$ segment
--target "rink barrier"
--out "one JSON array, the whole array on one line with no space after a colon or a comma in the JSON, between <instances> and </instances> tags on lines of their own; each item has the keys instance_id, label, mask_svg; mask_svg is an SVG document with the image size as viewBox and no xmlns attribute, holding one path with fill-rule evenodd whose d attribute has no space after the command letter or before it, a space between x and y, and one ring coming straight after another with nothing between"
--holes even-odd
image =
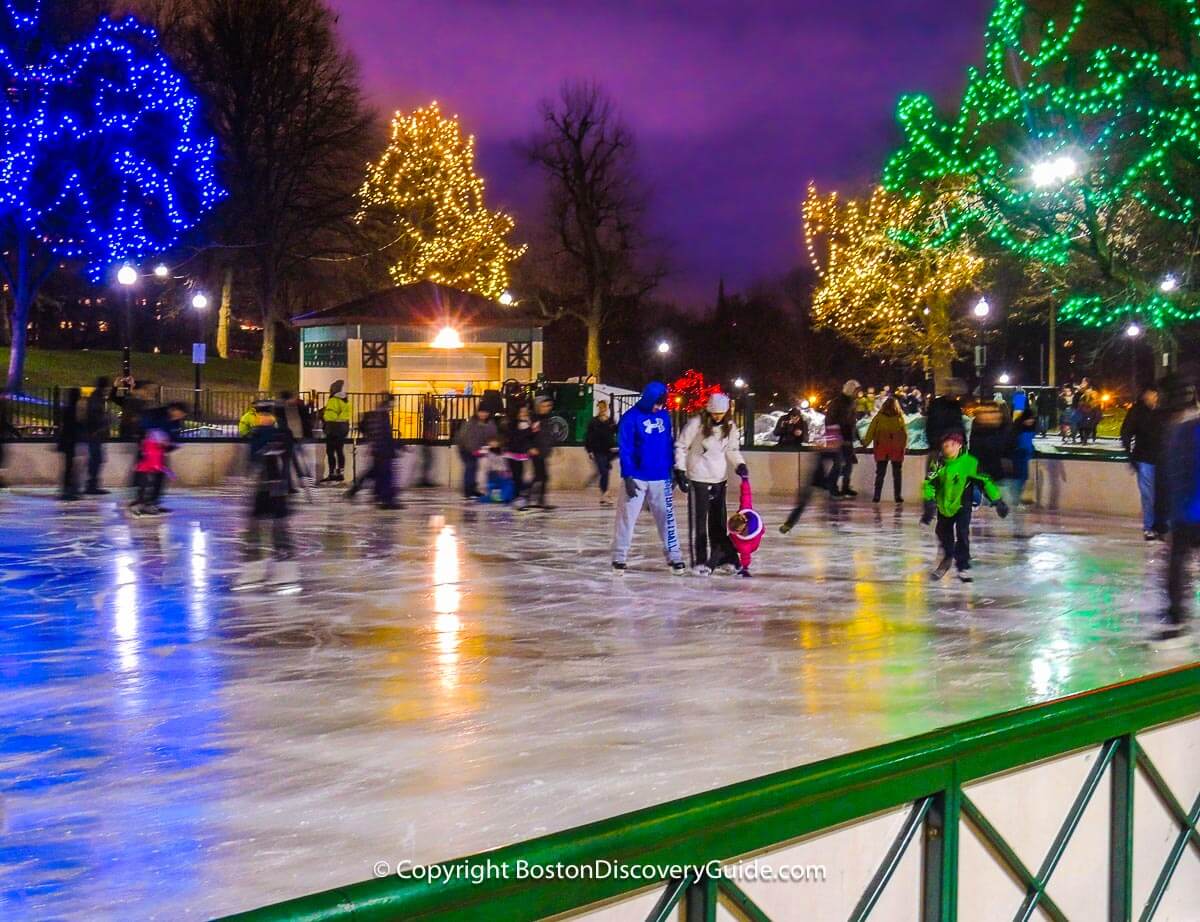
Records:
<instances>
[{"instance_id":1,"label":"rink barrier","mask_svg":"<svg viewBox=\"0 0 1200 922\"><path fill-rule=\"evenodd\" d=\"M504 880L495 875L473 884L466 874L471 867L587 865L605 861L704 868L715 860L723 863L892 810L908 808L907 818L850 915L851 922L863 922L877 904L908 848L921 849L920 916L921 922L955 922L959 917L959 841L967 825L988 844L993 859L1026 891L1017 919L1067 917L1052 896L1054 871L1105 775L1110 776L1108 868L1095 868L1095 886L1108 889L1108 922L1151 922L1187 849L1200 853L1200 795L1182 803L1139 742L1138 734L1200 714L1200 664L1196 664L975 720L773 774L439 865L450 880L440 883L386 877L306 896L228 917L251 922L331 922L335 920L479 920L521 922L612 906L615 899L646 891L647 882L615 879ZM1045 858L1035 870L1023 862L965 789L966 784L1091 748L1099 751ZM701 871L659 881L659 895L646 922L714 922L718 901L736 917L762 922L773 919L734 881ZM1135 780L1140 775L1175 823L1175 839L1144 906L1133 905Z\"/></svg>"}]
</instances>

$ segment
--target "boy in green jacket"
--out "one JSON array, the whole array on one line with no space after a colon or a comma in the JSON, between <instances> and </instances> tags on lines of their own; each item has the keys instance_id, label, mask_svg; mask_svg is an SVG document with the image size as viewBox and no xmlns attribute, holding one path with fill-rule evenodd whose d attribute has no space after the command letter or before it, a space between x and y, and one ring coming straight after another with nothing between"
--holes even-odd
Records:
<instances>
[{"instance_id":1,"label":"boy in green jacket","mask_svg":"<svg viewBox=\"0 0 1200 922\"><path fill-rule=\"evenodd\" d=\"M963 434L952 431L942 439L942 460L933 466L923 486L924 510L921 523L927 525L937 516L936 533L944 556L931 574L932 579L939 580L948 572L952 563L956 566L960 580L971 582L969 532L972 509L970 491L972 483L978 483L992 502L1001 518L1007 517L1009 511L996 484L985 474L979 471L977 459L965 451Z\"/></svg>"}]
</instances>

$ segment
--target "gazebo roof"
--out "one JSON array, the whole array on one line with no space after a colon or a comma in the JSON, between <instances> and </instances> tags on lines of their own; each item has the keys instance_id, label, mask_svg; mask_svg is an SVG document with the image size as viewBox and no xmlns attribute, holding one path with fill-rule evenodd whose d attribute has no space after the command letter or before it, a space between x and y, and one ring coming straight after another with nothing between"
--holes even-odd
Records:
<instances>
[{"instance_id":1,"label":"gazebo roof","mask_svg":"<svg viewBox=\"0 0 1200 922\"><path fill-rule=\"evenodd\" d=\"M358 324L409 326L450 325L477 328L524 326L541 327L541 320L516 307L506 307L487 298L429 281L388 288L342 304L293 317L291 322L298 327L331 326Z\"/></svg>"}]
</instances>

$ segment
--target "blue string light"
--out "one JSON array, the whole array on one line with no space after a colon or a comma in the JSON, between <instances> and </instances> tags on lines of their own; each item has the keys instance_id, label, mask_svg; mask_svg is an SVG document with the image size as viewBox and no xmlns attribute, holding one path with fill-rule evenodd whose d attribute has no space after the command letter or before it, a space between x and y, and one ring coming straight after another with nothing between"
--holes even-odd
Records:
<instances>
[{"instance_id":1,"label":"blue string light","mask_svg":"<svg viewBox=\"0 0 1200 922\"><path fill-rule=\"evenodd\" d=\"M88 278L97 283L115 263L138 260L170 248L225 195L215 172L216 139L204 121L200 101L160 49L155 31L131 17L118 21L101 19L89 36L55 50L46 50L44 36L37 35L41 2L5 0L0 23L0 221L6 239L23 232L57 257L83 260Z\"/></svg>"}]
</instances>

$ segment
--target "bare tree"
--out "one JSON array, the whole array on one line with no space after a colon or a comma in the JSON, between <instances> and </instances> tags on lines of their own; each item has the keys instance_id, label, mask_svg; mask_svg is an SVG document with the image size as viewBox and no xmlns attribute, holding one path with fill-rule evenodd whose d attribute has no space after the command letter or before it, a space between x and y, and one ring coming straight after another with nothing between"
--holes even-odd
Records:
<instances>
[{"instance_id":1,"label":"bare tree","mask_svg":"<svg viewBox=\"0 0 1200 922\"><path fill-rule=\"evenodd\" d=\"M259 389L270 390L277 326L291 311L306 304L327 274L353 272L362 261L348 258L365 250L352 221L364 167L379 140L362 100L355 61L340 45L335 32L336 18L320 0L162 0L157 19L165 38L206 99L223 150L223 180L230 191L214 230L241 282L252 285L262 315L263 337Z\"/></svg>"},{"instance_id":2,"label":"bare tree","mask_svg":"<svg viewBox=\"0 0 1200 922\"><path fill-rule=\"evenodd\" d=\"M527 284L521 295L538 302L548 317L571 316L584 323L587 331L586 371L591 375L600 375L600 347L604 328L617 311L632 310L641 298L654 289L664 273L661 259L649 258L642 226L647 198L634 177L634 137L618 116L608 95L595 83L568 83L563 86L557 100L545 100L540 107L543 128L524 148L527 158L544 172L547 182L546 227L534 242L522 274Z\"/></svg>"}]
</instances>

